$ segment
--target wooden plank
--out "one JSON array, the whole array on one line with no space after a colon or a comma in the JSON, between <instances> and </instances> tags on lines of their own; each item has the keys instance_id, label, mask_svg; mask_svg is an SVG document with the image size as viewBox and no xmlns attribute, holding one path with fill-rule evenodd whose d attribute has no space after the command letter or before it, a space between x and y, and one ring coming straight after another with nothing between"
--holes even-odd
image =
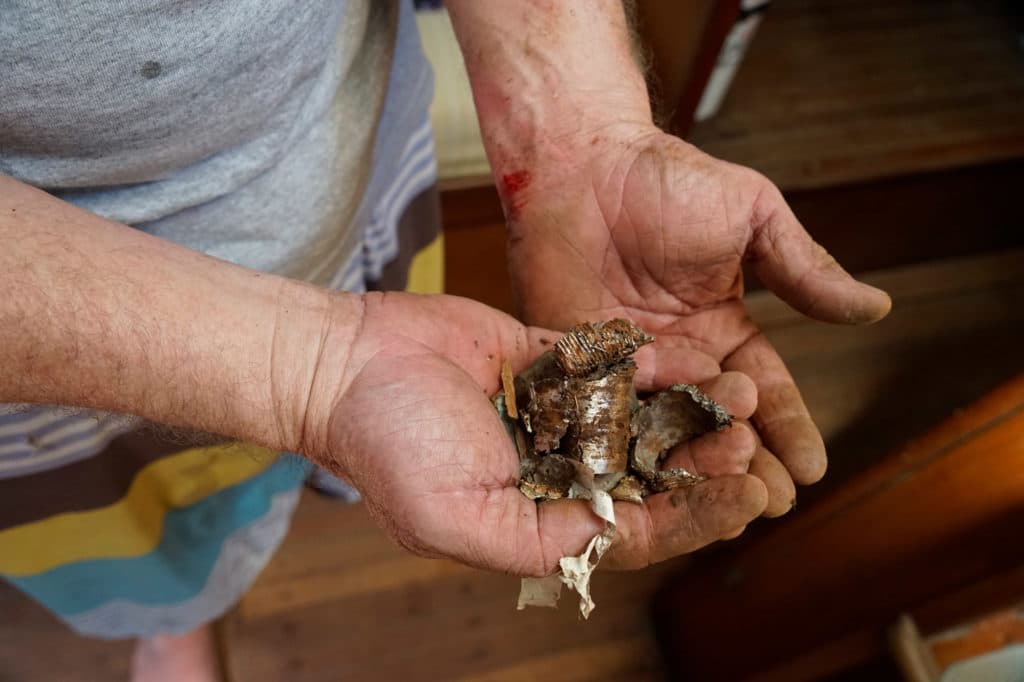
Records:
<instances>
[{"instance_id":1,"label":"wooden plank","mask_svg":"<svg viewBox=\"0 0 1024 682\"><path fill-rule=\"evenodd\" d=\"M965 621L1007 606L1007 595L1024 595L1024 563L1001 573L971 584L959 590L946 594L914 608L913 616L923 633L934 635Z\"/></svg>"},{"instance_id":2,"label":"wooden plank","mask_svg":"<svg viewBox=\"0 0 1024 682\"><path fill-rule=\"evenodd\" d=\"M489 223L470 229L445 229L445 293L469 297L514 315L515 307L505 256L505 223Z\"/></svg>"},{"instance_id":3,"label":"wooden plank","mask_svg":"<svg viewBox=\"0 0 1024 682\"><path fill-rule=\"evenodd\" d=\"M738 679L755 675L861 629L882 631L900 611L1024 562L1024 546L1019 541L1024 521L1024 374L888 458L803 514L799 513L741 549L702 564L678 582L687 588L668 588L661 598L661 620L679 673L703 680ZM689 618L679 619L670 612L685 605Z\"/></svg>"},{"instance_id":4,"label":"wooden plank","mask_svg":"<svg viewBox=\"0 0 1024 682\"><path fill-rule=\"evenodd\" d=\"M947 301L953 296L996 290L1005 287L1016 287L1024 278L1024 250L996 251L973 258L955 258L870 273L863 280L890 293L897 298L896 313L902 307L937 301ZM747 294L745 302L753 318L763 330L773 330L806 323L808 319L767 290L761 290ZM845 329L834 325L821 325L821 329Z\"/></svg>"},{"instance_id":5,"label":"wooden plank","mask_svg":"<svg viewBox=\"0 0 1024 682\"><path fill-rule=\"evenodd\" d=\"M785 190L814 188L1016 158L1024 156L1024 79L1020 76L1024 58L1017 46L1016 27L1010 4L992 0L965 2L917 0L864 0L792 0L774 4L753 42L718 116L695 127L690 140L709 153L762 170Z\"/></svg>"},{"instance_id":6,"label":"wooden plank","mask_svg":"<svg viewBox=\"0 0 1024 682\"><path fill-rule=\"evenodd\" d=\"M561 682L597 682L607 680L631 680L635 682L663 679L658 668L658 653L649 638L635 637L634 638L599 642L516 663L484 673L471 675L459 679L463 682L525 682L530 681L547 682L554 678Z\"/></svg>"},{"instance_id":7,"label":"wooden plank","mask_svg":"<svg viewBox=\"0 0 1024 682\"><path fill-rule=\"evenodd\" d=\"M740 0L714 0L706 3L685 3L689 5L701 5L697 11L691 11L691 20L703 29L695 36L689 27L679 27L676 23L664 21L664 17L655 17L662 22L652 28L652 36L656 59L655 63L656 81L667 85L659 92L656 88L655 93L663 98L662 103L655 99L655 111L660 113L659 120L666 122L665 129L684 138L690 133L694 123L694 114L713 70L718 60L727 35L733 27L740 12ZM673 38L681 30L690 31L689 36L694 45L682 51L686 59L680 59L678 55L666 55L669 49L680 52L678 40ZM657 49L667 39L669 47Z\"/></svg>"},{"instance_id":8,"label":"wooden plank","mask_svg":"<svg viewBox=\"0 0 1024 682\"><path fill-rule=\"evenodd\" d=\"M1024 252L1019 251L899 269L866 276L865 280L892 293L895 308L887 319L874 326L855 328L818 323L801 316L766 291L749 295L747 299L752 315L789 365L828 441L841 436L846 428L862 421L866 430L874 417L884 422L886 414L871 396L918 394L917 410L898 416L912 429L899 431L905 438L944 418L952 406L965 404L995 386L1008 374L1024 370L1024 358L1015 352L1020 334L1024 334L1024 311L1017 302L1024 296Z\"/></svg>"},{"instance_id":9,"label":"wooden plank","mask_svg":"<svg viewBox=\"0 0 1024 682\"><path fill-rule=\"evenodd\" d=\"M128 679L130 655L134 645L131 641L107 641L80 637L58 621L54 616L10 586L0 582L0 682L104 682Z\"/></svg>"},{"instance_id":10,"label":"wooden plank","mask_svg":"<svg viewBox=\"0 0 1024 682\"><path fill-rule=\"evenodd\" d=\"M651 62L649 81L653 111L657 120L667 122L673 133L684 135L692 123L692 117L697 101L720 49L724 33L716 28L722 20L716 18L727 5L738 6L738 0L702 0L680 3L673 0L636 0L637 29L644 49ZM699 80L700 84L695 97L689 96L690 82Z\"/></svg>"},{"instance_id":11,"label":"wooden plank","mask_svg":"<svg viewBox=\"0 0 1024 682\"><path fill-rule=\"evenodd\" d=\"M998 257L969 260L980 267L987 263L992 283L986 286L982 280L983 266L973 271L979 278L963 283L963 291L955 290L959 277L955 268L940 267L936 270L947 275L950 286L945 292L915 297L911 285L889 278L895 307L888 319L872 327L844 328L798 319L790 325L770 327L766 333L788 365L829 448L830 469L824 483L802 490L801 505L822 496L844 480L881 458L884 454L949 416L954 409L976 400L1014 373L1024 372L1024 356L1019 351L1024 329L1024 309L1017 302L1024 299L1024 267L1013 273L1014 259L1002 260ZM923 281L930 277L928 266L914 269ZM1016 282L998 283L1004 277L1016 277ZM912 398L913 408L900 409ZM963 262L965 270L974 269Z\"/></svg>"},{"instance_id":12,"label":"wooden plank","mask_svg":"<svg viewBox=\"0 0 1024 682\"><path fill-rule=\"evenodd\" d=\"M557 611L538 609L518 612L514 609L519 580L441 561L416 558L394 544L377 528L362 505L349 506L315 495L304 495L285 544L230 618L227 627L228 667L234 680L332 680L338 677L427 680L502 674L500 670L543 670L542 661L576 660L584 650L607 647L606 664L616 669L627 664L626 650L647 654L635 666L640 679L660 679L660 663L646 610L650 596L664 577L682 566L681 560L638 573L613 573L596 576L594 589L599 608L588 623L580 622L571 598ZM638 639L646 643L645 647L633 646ZM581 680L594 672L583 670Z\"/></svg>"},{"instance_id":13,"label":"wooden plank","mask_svg":"<svg viewBox=\"0 0 1024 682\"><path fill-rule=\"evenodd\" d=\"M801 655L778 666L754 672L745 682L815 682L840 673L853 667L865 660L869 660L885 647L885 637L875 631L857 630L836 639L819 648ZM863 679L873 682L882 682L875 675Z\"/></svg>"},{"instance_id":14,"label":"wooden plank","mask_svg":"<svg viewBox=\"0 0 1024 682\"><path fill-rule=\"evenodd\" d=\"M356 568L344 568L340 570L313 570L299 579L278 583L266 581L239 605L239 614L245 618L265 617L328 601L401 589L429 589L430 582L465 573L471 569L449 561L429 561L409 555L400 555ZM311 570L321 567L306 559ZM356 557L360 556L355 548L346 548Z\"/></svg>"},{"instance_id":15,"label":"wooden plank","mask_svg":"<svg viewBox=\"0 0 1024 682\"><path fill-rule=\"evenodd\" d=\"M992 614L965 626L952 633L941 634L929 639L929 646L936 660L942 668L947 668L954 663L981 655L1014 644L1024 644L1024 610L1011 609Z\"/></svg>"},{"instance_id":16,"label":"wooden plank","mask_svg":"<svg viewBox=\"0 0 1024 682\"><path fill-rule=\"evenodd\" d=\"M787 191L786 197L795 213L812 236L824 246L852 273L893 268L946 258L958 258L990 251L1024 246L1024 204L1016 200L1017 189L1024 185L1024 157L1004 162L988 164L808 191ZM752 287L761 286L750 279Z\"/></svg>"}]
</instances>

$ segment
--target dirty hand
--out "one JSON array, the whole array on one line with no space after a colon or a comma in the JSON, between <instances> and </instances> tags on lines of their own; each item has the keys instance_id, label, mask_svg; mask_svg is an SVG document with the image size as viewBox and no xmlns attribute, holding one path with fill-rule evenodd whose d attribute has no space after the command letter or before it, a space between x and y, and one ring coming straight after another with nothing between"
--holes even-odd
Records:
<instances>
[{"instance_id":1,"label":"dirty hand","mask_svg":"<svg viewBox=\"0 0 1024 682\"><path fill-rule=\"evenodd\" d=\"M522 326L512 318L478 303L454 297L367 294L360 328L340 375L341 394L329 397L330 409L311 412L330 414L316 459L356 485L374 516L399 543L418 554L452 558L474 566L521 575L545 575L554 571L561 556L579 553L604 526L584 501L563 500L535 503L518 491L519 459L490 399L498 391L501 363L506 357L519 372L559 337L554 333ZM634 568L690 551L738 530L762 512L767 500L763 485L754 477L741 474L720 477L687 489L651 496L645 505L617 502L619 537L606 559L608 565ZM754 407L746 378L731 372L707 380L702 388L740 418L749 416ZM686 450L674 454L670 465L693 462L713 441L712 434L688 443ZM660 388L659 377L646 367L645 356L639 355L638 385L643 389Z\"/></svg>"},{"instance_id":2,"label":"dirty hand","mask_svg":"<svg viewBox=\"0 0 1024 682\"><path fill-rule=\"evenodd\" d=\"M717 369L741 372L752 380L744 400L757 401L749 437L730 436L753 453L749 470L763 480L769 492L767 515L780 515L790 509L795 499L794 482L807 485L821 478L827 465L823 442L783 361L747 314L744 304L742 267L745 262L769 288L796 309L818 320L855 324L875 322L887 314L891 302L885 292L855 281L806 233L775 186L757 172L713 158L650 125L623 122L559 138L558 158L537 158L527 174L506 173L498 178L509 221L509 261L514 284L526 321L561 330L579 321L627 317L658 337L650 363L666 381L706 381Z\"/></svg>"}]
</instances>

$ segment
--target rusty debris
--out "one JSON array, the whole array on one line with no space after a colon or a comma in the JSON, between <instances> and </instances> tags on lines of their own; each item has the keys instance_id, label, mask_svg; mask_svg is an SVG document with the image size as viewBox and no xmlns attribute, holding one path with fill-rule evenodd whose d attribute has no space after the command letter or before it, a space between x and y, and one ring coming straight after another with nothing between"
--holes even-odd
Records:
<instances>
[{"instance_id":1,"label":"rusty debris","mask_svg":"<svg viewBox=\"0 0 1024 682\"><path fill-rule=\"evenodd\" d=\"M494 400L520 455L520 490L532 500L571 498L589 501L596 514L606 521L606 531L595 537L582 556L562 558L560 573L542 580L524 579L519 608L529 605L554 605L562 583L581 593L581 613L586 617L594 606L589 594L589 575L614 538L614 500L641 504L646 496L704 481L700 472L664 468L661 463L675 445L731 425L730 415L695 386L681 383L639 401L632 381L637 367L631 356L638 348L655 340L631 322L617 318L610 321L577 325L513 380L508 364L502 367L503 393Z\"/></svg>"},{"instance_id":2,"label":"rusty debris","mask_svg":"<svg viewBox=\"0 0 1024 682\"><path fill-rule=\"evenodd\" d=\"M567 375L573 377L583 376L597 369L610 366L630 356L643 345L655 340L630 321L622 319L616 319L607 322L591 323L583 323L574 327L555 344L555 353L559 364Z\"/></svg>"},{"instance_id":3,"label":"rusty debris","mask_svg":"<svg viewBox=\"0 0 1024 682\"><path fill-rule=\"evenodd\" d=\"M586 323L575 327L512 381L511 368L505 365L502 372L506 420L522 430L519 434L522 488L529 488L531 498L540 488L564 491L552 497L565 497L568 489L563 480L547 480L549 469L538 469L537 460L552 456L581 463L597 479L618 473L613 485L603 488L617 499L640 501L643 496L704 480L698 472L660 469L660 462L675 445L732 424L729 414L694 385L674 385L639 402L632 382L637 366L629 355L654 339L628 320L617 319L602 323Z\"/></svg>"},{"instance_id":4,"label":"rusty debris","mask_svg":"<svg viewBox=\"0 0 1024 682\"><path fill-rule=\"evenodd\" d=\"M731 424L731 417L722 407L709 398L694 385L676 385L649 398L638 410L633 423L633 434L636 438L630 463L633 469L653 487L663 491L675 486L674 482L685 484L700 481L700 476L677 470L667 477L670 472L660 472L657 465L672 447L707 432L721 430Z\"/></svg>"}]
</instances>

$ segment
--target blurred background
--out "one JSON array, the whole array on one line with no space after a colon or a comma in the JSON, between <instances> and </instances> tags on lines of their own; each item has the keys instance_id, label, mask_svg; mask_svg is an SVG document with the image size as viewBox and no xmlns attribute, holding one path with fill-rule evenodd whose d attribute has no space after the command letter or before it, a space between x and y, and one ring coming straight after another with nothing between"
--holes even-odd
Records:
<instances>
[{"instance_id":1,"label":"blurred background","mask_svg":"<svg viewBox=\"0 0 1024 682\"><path fill-rule=\"evenodd\" d=\"M306 493L285 546L242 602L219 626L223 661L232 682L350 680L914 680L1024 680L1024 25L1020 3L998 0L636 0L639 34L652 67L653 98L661 124L713 155L756 168L777 183L809 231L849 269L894 295L891 317L871 328L841 329L800 318L750 280L749 307L793 372L829 446L831 468L823 483L802 491L799 508L781 519L753 524L743 538L636 573L599 573L593 582L597 611L582 623L569 597L559 610L515 611L518 580L406 554L376 529L362 508ZM482 148L464 67L441 1L421 6L418 20L437 81L433 117L441 181L448 291L513 311L504 264L504 220ZM79 640L7 587L0 588L0 680L110 680L126 678L130 644ZM23 656L43 645L56 655Z\"/></svg>"}]
</instances>

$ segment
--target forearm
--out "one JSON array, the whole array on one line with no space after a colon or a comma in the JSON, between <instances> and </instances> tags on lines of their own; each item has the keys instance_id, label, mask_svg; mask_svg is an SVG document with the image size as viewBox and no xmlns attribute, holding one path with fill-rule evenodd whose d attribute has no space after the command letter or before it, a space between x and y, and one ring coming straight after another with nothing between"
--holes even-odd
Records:
<instances>
[{"instance_id":1,"label":"forearm","mask_svg":"<svg viewBox=\"0 0 1024 682\"><path fill-rule=\"evenodd\" d=\"M0 178L0 402L57 403L130 413L171 425L199 429L282 449L304 449L310 396L326 391L316 368L339 362L356 330L361 301L332 297L325 291L286 279L241 268L95 216L9 178Z\"/></svg>"},{"instance_id":2,"label":"forearm","mask_svg":"<svg viewBox=\"0 0 1024 682\"><path fill-rule=\"evenodd\" d=\"M466 62L486 148L499 188L507 202L510 188L513 194L526 176L535 176L538 161L571 168L578 147L601 137L601 129L617 123L651 124L651 113L644 76L633 54L625 12L621 0L594 0L566 2L483 0L450 0L446 2Z\"/></svg>"}]
</instances>

